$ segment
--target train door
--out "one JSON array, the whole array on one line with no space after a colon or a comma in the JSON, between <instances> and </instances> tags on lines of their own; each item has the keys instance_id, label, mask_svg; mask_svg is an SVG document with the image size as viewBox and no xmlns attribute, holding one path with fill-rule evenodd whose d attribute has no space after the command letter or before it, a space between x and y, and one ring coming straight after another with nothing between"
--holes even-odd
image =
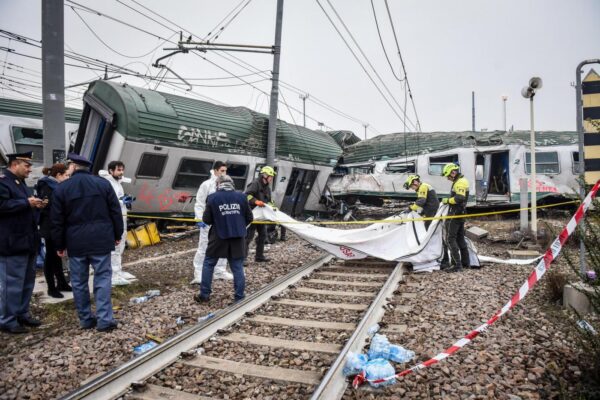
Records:
<instances>
[{"instance_id":1,"label":"train door","mask_svg":"<svg viewBox=\"0 0 600 400\"><path fill-rule=\"evenodd\" d=\"M301 213L304 209L305 204L310 194L319 171L302 169L298 168L293 168L286 189L283 201L282 200L281 211L293 217Z\"/></svg>"},{"instance_id":2,"label":"train door","mask_svg":"<svg viewBox=\"0 0 600 400\"><path fill-rule=\"evenodd\" d=\"M74 147L74 152L83 156L90 160L92 163L91 173L96 173L101 169L105 161L109 149L115 126L113 124L115 120L113 111L96 99L86 95L84 98L85 106Z\"/></svg>"},{"instance_id":3,"label":"train door","mask_svg":"<svg viewBox=\"0 0 600 400\"><path fill-rule=\"evenodd\" d=\"M488 201L501 202L510 200L510 181L508 165L509 155L508 151L485 153L477 153L475 167L476 197L478 201Z\"/></svg>"}]
</instances>

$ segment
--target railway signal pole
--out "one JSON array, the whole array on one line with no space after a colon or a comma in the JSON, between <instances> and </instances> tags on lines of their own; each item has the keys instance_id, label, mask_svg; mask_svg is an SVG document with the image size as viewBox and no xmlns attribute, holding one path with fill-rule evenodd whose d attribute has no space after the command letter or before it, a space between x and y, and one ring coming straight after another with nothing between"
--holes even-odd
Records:
<instances>
[{"instance_id":1,"label":"railway signal pole","mask_svg":"<svg viewBox=\"0 0 600 400\"><path fill-rule=\"evenodd\" d=\"M43 114L43 162L47 167L65 158L66 139L65 134L65 107L64 84L64 7L63 0L46 0L42 2L42 92Z\"/></svg>"}]
</instances>

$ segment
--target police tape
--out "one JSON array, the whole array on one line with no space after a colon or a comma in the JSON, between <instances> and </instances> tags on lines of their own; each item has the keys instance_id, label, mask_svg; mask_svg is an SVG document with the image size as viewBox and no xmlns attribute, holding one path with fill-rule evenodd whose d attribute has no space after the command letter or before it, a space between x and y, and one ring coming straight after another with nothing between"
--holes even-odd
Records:
<instances>
[{"instance_id":1,"label":"police tape","mask_svg":"<svg viewBox=\"0 0 600 400\"><path fill-rule=\"evenodd\" d=\"M514 213L532 209L532 207L487 212L434 217L422 217L414 218L388 219L349 221L285 221L255 220L251 224L262 225L302 224L325 225L356 225L380 223L387 223L394 224L418 221L427 221L440 220L470 218ZM170 220L184 222L201 222L200 219L180 217L164 217L147 215L127 214L128 217L136 218L151 219ZM573 200L559 203L537 206L536 209L552 208L567 205L576 204L580 202L579 200Z\"/></svg>"},{"instance_id":2,"label":"police tape","mask_svg":"<svg viewBox=\"0 0 600 400\"><path fill-rule=\"evenodd\" d=\"M429 367L452 355L468 344L481 333L485 331L500 318L507 313L521 301L541 278L549 268L551 263L555 260L560 253L564 244L576 228L588 209L600 188L600 179L593 187L568 223L546 251L543 257L519 289L506 304L487 321L483 324L470 332L447 349L426 361L388 377L377 379L367 379L364 372L356 376L353 381L353 387L356 388L366 381L375 384L384 382L405 376L415 371Z\"/></svg>"}]
</instances>

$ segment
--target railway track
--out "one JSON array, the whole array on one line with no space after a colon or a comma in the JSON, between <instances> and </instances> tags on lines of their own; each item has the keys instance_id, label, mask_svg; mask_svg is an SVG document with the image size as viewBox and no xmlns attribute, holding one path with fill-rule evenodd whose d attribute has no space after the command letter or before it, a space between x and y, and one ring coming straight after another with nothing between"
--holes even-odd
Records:
<instances>
[{"instance_id":1,"label":"railway track","mask_svg":"<svg viewBox=\"0 0 600 400\"><path fill-rule=\"evenodd\" d=\"M324 256L289 273L238 303L216 313L214 317L184 331L151 350L84 384L62 399L113 399L118 398L143 400L170 399L200 400L226 398L264 397L278 398L285 393L288 398L336 399L343 397L348 382L341 373L347 353L361 351L366 341L368 328L382 319L386 307L403 278L404 266L386 262L366 260L352 261L333 261L331 256ZM382 333L401 333L407 328L401 325L387 325Z\"/></svg>"}]
</instances>

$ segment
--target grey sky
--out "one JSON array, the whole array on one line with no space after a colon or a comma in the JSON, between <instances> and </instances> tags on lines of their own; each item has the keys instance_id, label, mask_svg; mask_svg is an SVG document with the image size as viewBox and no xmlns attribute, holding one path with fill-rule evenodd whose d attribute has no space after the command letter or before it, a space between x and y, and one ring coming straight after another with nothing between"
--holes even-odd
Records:
<instances>
[{"instance_id":1,"label":"grey sky","mask_svg":"<svg viewBox=\"0 0 600 400\"><path fill-rule=\"evenodd\" d=\"M514 125L515 129L529 129L528 102L520 96L520 88L534 75L542 77L545 85L536 98L536 128L542 130L575 130L574 90L570 85L575 79L575 66L584 59L600 57L600 0L459 0L388 0L423 130L468 130L471 126L471 90L476 91L477 129L502 129L502 95L508 95L508 126ZM372 125L367 135L403 131L403 124L386 103L349 52L315 0L287 0L284 8L281 79L348 114ZM400 104L404 102L404 87L394 79L382 52L369 0L330 0ZM143 5L200 36L204 36L242 0L183 1L137 0ZM146 73L157 74L158 70L148 65L166 52L161 47L153 54L135 60L120 56L99 42L66 2L65 9L65 41L68 49ZM216 42L272 45L274 37L276 0L252 0ZM94 14L78 11L100 38L118 52L134 56L145 54L161 44L159 40ZM41 39L41 6L39 0L1 0L0 5L0 28L37 39ZM257 90L245 85L219 88L195 87L194 91L233 106L245 106L268 113L268 99ZM165 37L170 37L173 32L135 13L117 1L75 0L80 3ZM173 56L169 66L180 75L192 78L225 77L227 73L194 54ZM0 51L0 73L32 81L39 81L40 62ZM335 129L349 129L363 137L363 125L338 116L308 100L307 115ZM398 76L400 66L383 0L374 0L387 51ZM235 53L261 70L271 70L272 56ZM97 76L83 69L66 68L66 80L81 83ZM236 74L249 73L214 53L207 53L207 59ZM11 47L22 53L40 56L38 49L0 38L0 46ZM289 105L301 110L302 102L297 93L283 89L283 97ZM280 118L302 125L302 116L293 111L293 119L285 105L280 105ZM156 84L125 76L118 81L154 88ZM239 79L194 82L201 84L240 84ZM30 68L24 72L5 69L4 61ZM254 85L266 92L270 92L270 81L261 81ZM0 97L21 97L3 88ZM149 14L130 0L121 2ZM320 0L330 16L334 15L326 0ZM307 118L307 127L317 128L316 122ZM259 80L255 75L243 78L251 82ZM160 85L159 90L171 92L170 88ZM68 92L67 97L77 97L76 93ZM410 106L408 116L415 121ZM34 93L36 88L24 86Z\"/></svg>"}]
</instances>

